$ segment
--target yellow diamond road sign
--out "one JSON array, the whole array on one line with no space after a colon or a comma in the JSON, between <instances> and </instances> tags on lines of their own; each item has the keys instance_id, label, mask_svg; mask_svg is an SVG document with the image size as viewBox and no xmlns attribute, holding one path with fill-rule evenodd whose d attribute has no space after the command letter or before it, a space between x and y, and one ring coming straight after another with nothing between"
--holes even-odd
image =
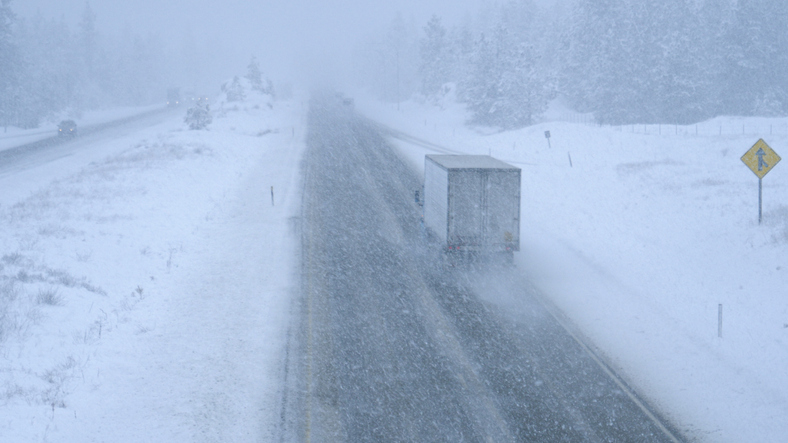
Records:
<instances>
[{"instance_id":1,"label":"yellow diamond road sign","mask_svg":"<svg viewBox=\"0 0 788 443\"><path fill-rule=\"evenodd\" d=\"M759 178L763 178L781 159L761 138L740 158Z\"/></svg>"}]
</instances>

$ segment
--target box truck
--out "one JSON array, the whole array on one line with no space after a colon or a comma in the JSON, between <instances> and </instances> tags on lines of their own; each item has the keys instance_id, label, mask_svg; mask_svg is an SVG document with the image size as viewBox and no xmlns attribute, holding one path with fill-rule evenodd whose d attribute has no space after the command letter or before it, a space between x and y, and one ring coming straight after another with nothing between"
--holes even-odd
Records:
<instances>
[{"instance_id":1,"label":"box truck","mask_svg":"<svg viewBox=\"0 0 788 443\"><path fill-rule=\"evenodd\" d=\"M519 251L521 169L489 156L479 155L426 155L425 159L423 203L424 224L431 236L436 238L444 251L469 254Z\"/></svg>"}]
</instances>

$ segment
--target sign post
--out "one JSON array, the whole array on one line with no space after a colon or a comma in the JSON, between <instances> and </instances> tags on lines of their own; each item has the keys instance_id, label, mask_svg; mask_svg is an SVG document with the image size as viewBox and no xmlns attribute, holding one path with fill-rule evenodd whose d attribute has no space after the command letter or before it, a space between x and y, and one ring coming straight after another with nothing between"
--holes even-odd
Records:
<instances>
[{"instance_id":1,"label":"sign post","mask_svg":"<svg viewBox=\"0 0 788 443\"><path fill-rule=\"evenodd\" d=\"M550 139L551 136L550 131L545 131L544 133L546 138L548 142L548 147L551 148Z\"/></svg>"},{"instance_id":2,"label":"sign post","mask_svg":"<svg viewBox=\"0 0 788 443\"><path fill-rule=\"evenodd\" d=\"M781 159L778 154L771 149L761 138L740 158L759 178L759 214L758 219L760 225L762 221L762 179Z\"/></svg>"}]
</instances>

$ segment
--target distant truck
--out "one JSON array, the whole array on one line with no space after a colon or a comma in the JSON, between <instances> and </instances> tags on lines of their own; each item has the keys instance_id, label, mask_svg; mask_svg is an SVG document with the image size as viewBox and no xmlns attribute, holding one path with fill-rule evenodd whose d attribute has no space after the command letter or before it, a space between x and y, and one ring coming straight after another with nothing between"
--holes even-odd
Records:
<instances>
[{"instance_id":1,"label":"distant truck","mask_svg":"<svg viewBox=\"0 0 788 443\"><path fill-rule=\"evenodd\" d=\"M433 237L437 238L442 249L448 253L470 254L505 253L509 255L520 249L520 205L521 169L489 156L479 155L426 155L425 160L423 207L424 225Z\"/></svg>"},{"instance_id":2,"label":"distant truck","mask_svg":"<svg viewBox=\"0 0 788 443\"><path fill-rule=\"evenodd\" d=\"M180 106L181 102L181 97L179 88L169 88L167 91L167 106L172 107L176 107Z\"/></svg>"}]
</instances>

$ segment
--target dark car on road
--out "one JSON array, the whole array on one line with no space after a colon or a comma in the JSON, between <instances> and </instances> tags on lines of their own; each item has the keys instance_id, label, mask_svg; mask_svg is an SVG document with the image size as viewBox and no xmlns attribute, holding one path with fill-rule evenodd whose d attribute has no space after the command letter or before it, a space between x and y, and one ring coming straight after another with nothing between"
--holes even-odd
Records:
<instances>
[{"instance_id":1,"label":"dark car on road","mask_svg":"<svg viewBox=\"0 0 788 443\"><path fill-rule=\"evenodd\" d=\"M59 123L58 128L58 132L59 136L77 136L77 127L76 123L72 120L64 120Z\"/></svg>"}]
</instances>

